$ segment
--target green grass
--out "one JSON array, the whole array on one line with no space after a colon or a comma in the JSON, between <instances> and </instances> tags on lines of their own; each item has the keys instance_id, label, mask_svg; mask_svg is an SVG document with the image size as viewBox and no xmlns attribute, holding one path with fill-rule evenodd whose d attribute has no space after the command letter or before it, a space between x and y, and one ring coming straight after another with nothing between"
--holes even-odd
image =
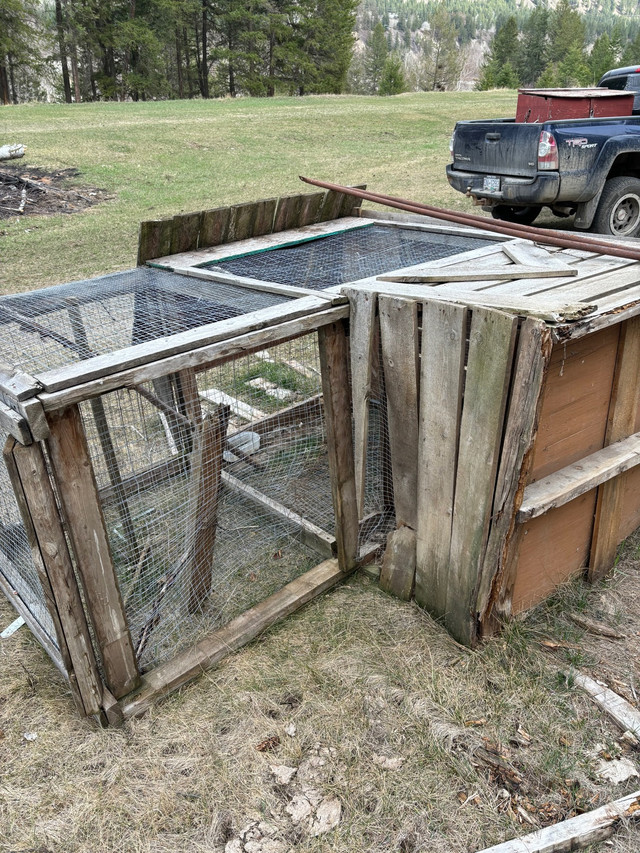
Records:
<instances>
[{"instance_id":1,"label":"green grass","mask_svg":"<svg viewBox=\"0 0 640 853\"><path fill-rule=\"evenodd\" d=\"M107 190L113 198L79 214L44 217L18 217L0 222L0 293L16 292L134 267L139 221L305 190L298 178L300 174L341 183L366 183L371 189L445 206L470 210L470 202L448 186L444 171L448 158L448 141L457 119L512 115L516 109L514 92L472 93L420 93L387 98L346 96L269 99L5 106L0 111L0 140L25 143L28 152L20 165L48 169L79 168L78 183Z\"/></svg>"}]
</instances>

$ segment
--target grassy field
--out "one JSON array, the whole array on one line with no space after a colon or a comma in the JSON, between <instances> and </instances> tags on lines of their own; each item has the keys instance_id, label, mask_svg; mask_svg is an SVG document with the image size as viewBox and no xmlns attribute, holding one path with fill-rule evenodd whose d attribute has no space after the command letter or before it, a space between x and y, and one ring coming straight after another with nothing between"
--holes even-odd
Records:
<instances>
[{"instance_id":1,"label":"grassy field","mask_svg":"<svg viewBox=\"0 0 640 853\"><path fill-rule=\"evenodd\" d=\"M617 785L600 775L602 761L624 758L637 767L638 750L573 685L566 673L571 665L612 684L635 704L640 652L640 536L623 546L614 578L592 589L577 581L473 653L460 647L423 611L385 595L362 574L312 604L122 729L100 730L77 715L64 682L26 627L0 643L0 853L395 853L471 853L616 799L638 787L637 777ZM25 168L79 169L76 185L106 189L110 199L75 215L0 220L0 291L15 292L134 266L139 220L298 191L300 173L465 209L470 203L449 188L444 175L450 133L456 119L513 114L515 93L455 93L376 98L330 97L282 100L4 107L0 111L0 140L26 143ZM622 824L613 839L590 850L638 853L640 836L632 825ZM607 623L619 632L620 640L593 634L570 618L577 613ZM0 628L16 617L12 607L0 596ZM321 833L320 813L337 818L334 828Z\"/></svg>"},{"instance_id":2,"label":"grassy field","mask_svg":"<svg viewBox=\"0 0 640 853\"><path fill-rule=\"evenodd\" d=\"M366 183L373 189L443 205L469 209L469 202L449 188L443 169L448 160L448 142L456 119L513 114L515 107L514 93L431 93L388 98L324 97L274 100L258 99L64 105L25 105L0 110L0 140L25 143L28 152L19 165L49 169L79 169L80 175L73 183L105 189L112 198L80 214L33 219L18 217L0 222L0 292L16 292L135 266L139 221L303 190L299 174L342 183Z\"/></svg>"}]
</instances>

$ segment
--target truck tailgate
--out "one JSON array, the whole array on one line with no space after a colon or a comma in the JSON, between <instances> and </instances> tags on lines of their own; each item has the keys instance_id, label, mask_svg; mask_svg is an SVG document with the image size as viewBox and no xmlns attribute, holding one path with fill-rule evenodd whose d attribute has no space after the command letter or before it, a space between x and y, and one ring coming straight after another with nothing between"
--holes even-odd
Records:
<instances>
[{"instance_id":1,"label":"truck tailgate","mask_svg":"<svg viewBox=\"0 0 640 853\"><path fill-rule=\"evenodd\" d=\"M536 124L524 124L511 121L464 121L458 123L453 143L453 157L454 167L469 172L479 172L506 176L535 177L537 170L537 150L541 127Z\"/></svg>"}]
</instances>

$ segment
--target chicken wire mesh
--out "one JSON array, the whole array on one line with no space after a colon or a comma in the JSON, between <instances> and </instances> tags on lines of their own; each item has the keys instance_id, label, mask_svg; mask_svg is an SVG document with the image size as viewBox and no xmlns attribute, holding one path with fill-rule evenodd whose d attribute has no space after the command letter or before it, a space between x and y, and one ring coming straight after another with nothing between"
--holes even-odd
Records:
<instances>
[{"instance_id":1,"label":"chicken wire mesh","mask_svg":"<svg viewBox=\"0 0 640 853\"><path fill-rule=\"evenodd\" d=\"M368 224L340 233L311 239L297 244L211 262L200 265L206 268L214 268L243 277L320 290L421 263L441 259L488 245L487 239L454 235L393 226Z\"/></svg>"},{"instance_id":2,"label":"chicken wire mesh","mask_svg":"<svg viewBox=\"0 0 640 853\"><path fill-rule=\"evenodd\" d=\"M35 565L27 536L14 493L10 482L7 467L0 463L0 571L9 594L8 599L16 603L18 598L31 615L32 619L54 649L60 651L53 622L47 607L41 582ZM4 447L8 435L0 430L0 442Z\"/></svg>"},{"instance_id":3,"label":"chicken wire mesh","mask_svg":"<svg viewBox=\"0 0 640 853\"><path fill-rule=\"evenodd\" d=\"M160 663L254 605L331 554L334 523L320 384L320 371L315 333L199 372L175 374L133 389L121 389L80 405L114 563L136 655L143 670Z\"/></svg>"},{"instance_id":4,"label":"chicken wire mesh","mask_svg":"<svg viewBox=\"0 0 640 853\"><path fill-rule=\"evenodd\" d=\"M132 270L83 281L74 282L28 293L0 297L0 359L27 373L36 374L156 339L286 302L288 297L198 279L148 267L139 267Z\"/></svg>"}]
</instances>

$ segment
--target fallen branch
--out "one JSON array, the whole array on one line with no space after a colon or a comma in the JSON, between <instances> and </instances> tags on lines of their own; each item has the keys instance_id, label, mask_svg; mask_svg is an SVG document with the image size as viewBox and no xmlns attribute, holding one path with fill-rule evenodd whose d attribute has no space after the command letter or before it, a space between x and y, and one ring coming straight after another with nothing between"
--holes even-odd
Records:
<instances>
[{"instance_id":1,"label":"fallen branch","mask_svg":"<svg viewBox=\"0 0 640 853\"><path fill-rule=\"evenodd\" d=\"M568 617L576 624L591 633L613 639L624 639L626 636L618 632L604 623L581 615L576 613L567 613Z\"/></svg>"},{"instance_id":2,"label":"fallen branch","mask_svg":"<svg viewBox=\"0 0 640 853\"><path fill-rule=\"evenodd\" d=\"M640 739L640 712L632 705L605 685L599 683L587 676L571 670L567 677L573 680L574 684L590 695L593 699L623 731L631 731L636 738Z\"/></svg>"}]
</instances>

